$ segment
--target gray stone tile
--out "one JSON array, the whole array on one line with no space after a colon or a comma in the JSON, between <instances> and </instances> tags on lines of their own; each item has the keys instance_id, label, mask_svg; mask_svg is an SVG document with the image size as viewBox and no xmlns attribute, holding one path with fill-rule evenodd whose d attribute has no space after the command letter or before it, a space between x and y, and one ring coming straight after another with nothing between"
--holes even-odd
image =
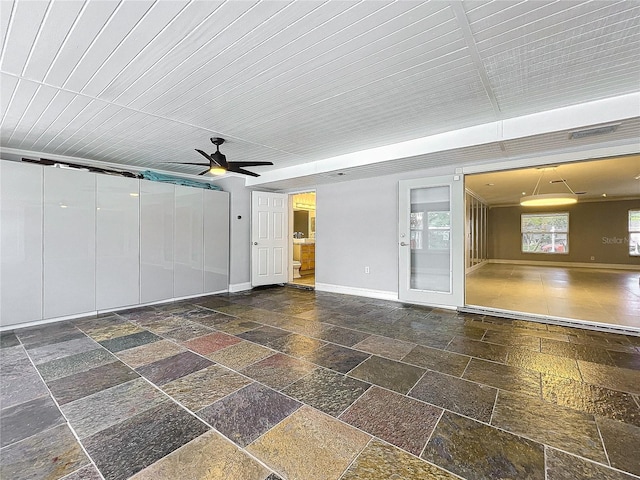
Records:
<instances>
[{"instance_id":1,"label":"gray stone tile","mask_svg":"<svg viewBox=\"0 0 640 480\"><path fill-rule=\"evenodd\" d=\"M421 368L376 356L372 356L349 373L350 376L371 383L402 393L407 393L415 384L422 375L425 370Z\"/></svg>"},{"instance_id":2,"label":"gray stone tile","mask_svg":"<svg viewBox=\"0 0 640 480\"><path fill-rule=\"evenodd\" d=\"M425 368L460 377L472 357L442 350L418 345L411 350L401 361Z\"/></svg>"},{"instance_id":3,"label":"gray stone tile","mask_svg":"<svg viewBox=\"0 0 640 480\"><path fill-rule=\"evenodd\" d=\"M102 480L102 477L96 468L92 464L82 468L69 475L65 476L62 480Z\"/></svg>"},{"instance_id":4,"label":"gray stone tile","mask_svg":"<svg viewBox=\"0 0 640 480\"><path fill-rule=\"evenodd\" d=\"M341 420L405 450L415 455L420 455L443 410L397 393L373 386L340 416Z\"/></svg>"},{"instance_id":5,"label":"gray stone tile","mask_svg":"<svg viewBox=\"0 0 640 480\"><path fill-rule=\"evenodd\" d=\"M326 369L318 369L284 389L284 393L330 415L337 416L347 408L369 388L370 384L346 376Z\"/></svg>"},{"instance_id":6,"label":"gray stone tile","mask_svg":"<svg viewBox=\"0 0 640 480\"><path fill-rule=\"evenodd\" d=\"M0 410L0 430L2 433L0 437L0 447L4 447L10 444L39 433L57 425L66 423L64 418L49 395L10 407Z\"/></svg>"},{"instance_id":7,"label":"gray stone tile","mask_svg":"<svg viewBox=\"0 0 640 480\"><path fill-rule=\"evenodd\" d=\"M85 438L131 417L156 406L163 402L168 401L167 397L150 385L142 378L135 379L115 386L66 404L61 407L70 424L80 438Z\"/></svg>"},{"instance_id":8,"label":"gray stone tile","mask_svg":"<svg viewBox=\"0 0 640 480\"><path fill-rule=\"evenodd\" d=\"M207 431L208 427L172 402L165 402L124 421L107 428L83 440L85 447L106 480L124 480Z\"/></svg>"},{"instance_id":9,"label":"gray stone tile","mask_svg":"<svg viewBox=\"0 0 640 480\"><path fill-rule=\"evenodd\" d=\"M164 333L162 333L163 337L179 342L184 342L192 339L198 337L213 333L215 331L198 323L181 320L179 327L168 331Z\"/></svg>"},{"instance_id":10,"label":"gray stone tile","mask_svg":"<svg viewBox=\"0 0 640 480\"><path fill-rule=\"evenodd\" d=\"M9 347L13 347L21 344L14 332L2 332L0 335L0 350Z\"/></svg>"},{"instance_id":11,"label":"gray stone tile","mask_svg":"<svg viewBox=\"0 0 640 480\"><path fill-rule=\"evenodd\" d=\"M427 371L423 377L408 394L410 396L438 406L484 422L489 422L495 401L497 389L443 374L433 371Z\"/></svg>"},{"instance_id":12,"label":"gray stone tile","mask_svg":"<svg viewBox=\"0 0 640 480\"><path fill-rule=\"evenodd\" d=\"M318 335L318 338L337 344L350 347L363 340L369 336L370 334L335 326L327 327L329 328L324 327Z\"/></svg>"},{"instance_id":13,"label":"gray stone tile","mask_svg":"<svg viewBox=\"0 0 640 480\"><path fill-rule=\"evenodd\" d=\"M212 365L214 363L206 359L189 351L187 351L157 361L147 365L137 368L136 371L157 385L162 385Z\"/></svg>"},{"instance_id":14,"label":"gray stone tile","mask_svg":"<svg viewBox=\"0 0 640 480\"><path fill-rule=\"evenodd\" d=\"M584 412L594 414L636 425L640 428L640 408L636 403L632 395L630 394L565 378L542 375L542 394L544 400Z\"/></svg>"},{"instance_id":15,"label":"gray stone tile","mask_svg":"<svg viewBox=\"0 0 640 480\"><path fill-rule=\"evenodd\" d=\"M640 476L640 457L638 454L638 445L640 445L640 427L601 417L596 417L597 423L612 467Z\"/></svg>"},{"instance_id":16,"label":"gray stone tile","mask_svg":"<svg viewBox=\"0 0 640 480\"><path fill-rule=\"evenodd\" d=\"M598 431L593 415L580 412L565 407L557 406L533 397L504 391L500 391L496 403L491 424L508 431L589 459L602 463L607 462Z\"/></svg>"},{"instance_id":17,"label":"gray stone tile","mask_svg":"<svg viewBox=\"0 0 640 480\"><path fill-rule=\"evenodd\" d=\"M412 350L415 345L414 344L377 335L372 335L364 340L354 345L352 348L380 356L396 360L400 360Z\"/></svg>"},{"instance_id":18,"label":"gray stone tile","mask_svg":"<svg viewBox=\"0 0 640 480\"><path fill-rule=\"evenodd\" d=\"M144 345L161 340L162 338L148 331L144 331L135 333L98 342L108 350L112 352L117 352Z\"/></svg>"},{"instance_id":19,"label":"gray stone tile","mask_svg":"<svg viewBox=\"0 0 640 480\"><path fill-rule=\"evenodd\" d=\"M253 383L199 411L198 415L217 430L243 448L283 419L298 409L302 404L260 384Z\"/></svg>"},{"instance_id":20,"label":"gray stone tile","mask_svg":"<svg viewBox=\"0 0 640 480\"><path fill-rule=\"evenodd\" d=\"M503 364L472 358L462 378L505 390L540 397L541 391L540 373L535 371L530 371L517 367L508 366Z\"/></svg>"},{"instance_id":21,"label":"gray stone tile","mask_svg":"<svg viewBox=\"0 0 640 480\"><path fill-rule=\"evenodd\" d=\"M328 344L306 355L305 359L311 362L342 373L347 373L372 355L370 354L333 344Z\"/></svg>"},{"instance_id":22,"label":"gray stone tile","mask_svg":"<svg viewBox=\"0 0 640 480\"><path fill-rule=\"evenodd\" d=\"M163 391L192 411L196 411L251 383L251 380L239 374L219 365L212 365L207 368L177 379L162 386Z\"/></svg>"},{"instance_id":23,"label":"gray stone tile","mask_svg":"<svg viewBox=\"0 0 640 480\"><path fill-rule=\"evenodd\" d=\"M97 349L73 355L71 355L37 365L37 369L46 382L78 373L109 363L117 361L117 358L107 351L102 348Z\"/></svg>"},{"instance_id":24,"label":"gray stone tile","mask_svg":"<svg viewBox=\"0 0 640 480\"><path fill-rule=\"evenodd\" d=\"M28 351L29 355L35 364L40 364L61 358L67 356L85 352L99 348L98 344L88 337L82 335L82 338L76 338L58 343L49 344L32 349Z\"/></svg>"},{"instance_id":25,"label":"gray stone tile","mask_svg":"<svg viewBox=\"0 0 640 480\"><path fill-rule=\"evenodd\" d=\"M58 343L84 337L84 334L79 330L70 322L56 322L48 324L19 329L15 333L27 350L55 343Z\"/></svg>"},{"instance_id":26,"label":"gray stone tile","mask_svg":"<svg viewBox=\"0 0 640 480\"><path fill-rule=\"evenodd\" d=\"M48 382L48 386L59 405L63 405L73 401L93 394L105 389L130 381L139 376L139 375L121 362L113 362L89 370Z\"/></svg>"},{"instance_id":27,"label":"gray stone tile","mask_svg":"<svg viewBox=\"0 0 640 480\"><path fill-rule=\"evenodd\" d=\"M283 388L315 370L315 365L280 353L270 356L243 369L241 372L249 377L278 390Z\"/></svg>"},{"instance_id":28,"label":"gray stone tile","mask_svg":"<svg viewBox=\"0 0 640 480\"><path fill-rule=\"evenodd\" d=\"M487 478L545 480L544 446L540 444L455 414L451 412L445 412L438 424L421 457L422 458L464 478Z\"/></svg>"},{"instance_id":29,"label":"gray stone tile","mask_svg":"<svg viewBox=\"0 0 640 480\"><path fill-rule=\"evenodd\" d=\"M269 326L265 326L252 330L238 334L239 337L265 346L271 346L271 343L286 336L290 335L290 332Z\"/></svg>"},{"instance_id":30,"label":"gray stone tile","mask_svg":"<svg viewBox=\"0 0 640 480\"><path fill-rule=\"evenodd\" d=\"M270 347L274 349L298 358L303 357L313 352L323 346L326 342L295 333L290 335L280 338L270 343Z\"/></svg>"},{"instance_id":31,"label":"gray stone tile","mask_svg":"<svg viewBox=\"0 0 640 480\"><path fill-rule=\"evenodd\" d=\"M455 480L459 478L441 469L403 451L398 448L376 439L373 439L353 462L341 478L341 480L403 480L407 479L442 480Z\"/></svg>"},{"instance_id":32,"label":"gray stone tile","mask_svg":"<svg viewBox=\"0 0 640 480\"><path fill-rule=\"evenodd\" d=\"M2 350L2 360L0 363L0 405L4 408L11 407L44 396L48 395L48 390L30 361L27 356L22 346L8 347Z\"/></svg>"},{"instance_id":33,"label":"gray stone tile","mask_svg":"<svg viewBox=\"0 0 640 480\"><path fill-rule=\"evenodd\" d=\"M9 480L58 479L88 464L89 460L66 424L54 427L3 448L0 458L0 478Z\"/></svg>"},{"instance_id":34,"label":"gray stone tile","mask_svg":"<svg viewBox=\"0 0 640 480\"><path fill-rule=\"evenodd\" d=\"M607 467L576 456L570 455L561 451L546 446L547 480L632 480L637 477L625 474Z\"/></svg>"},{"instance_id":35,"label":"gray stone tile","mask_svg":"<svg viewBox=\"0 0 640 480\"><path fill-rule=\"evenodd\" d=\"M455 337L446 348L446 350L475 357L498 362L505 362L509 351L508 347L470 339L463 337Z\"/></svg>"}]
</instances>

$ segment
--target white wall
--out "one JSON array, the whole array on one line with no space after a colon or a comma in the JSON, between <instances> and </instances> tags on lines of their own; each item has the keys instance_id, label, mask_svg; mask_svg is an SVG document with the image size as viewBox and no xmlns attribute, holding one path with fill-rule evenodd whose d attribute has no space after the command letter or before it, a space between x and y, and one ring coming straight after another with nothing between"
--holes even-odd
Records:
<instances>
[{"instance_id":1,"label":"white wall","mask_svg":"<svg viewBox=\"0 0 640 480\"><path fill-rule=\"evenodd\" d=\"M353 293L375 296L381 295L386 298L397 298L398 289L398 180L454 174L454 166L413 172L316 186L316 284L321 290L327 285L354 289ZM369 267L370 274L364 274L365 266Z\"/></svg>"},{"instance_id":2,"label":"white wall","mask_svg":"<svg viewBox=\"0 0 640 480\"><path fill-rule=\"evenodd\" d=\"M246 289L250 288L251 276L250 218L251 212L251 189L244 187L245 179L238 177L226 177L215 183L229 193L230 212L229 221L230 232L229 273L229 287L231 291Z\"/></svg>"}]
</instances>

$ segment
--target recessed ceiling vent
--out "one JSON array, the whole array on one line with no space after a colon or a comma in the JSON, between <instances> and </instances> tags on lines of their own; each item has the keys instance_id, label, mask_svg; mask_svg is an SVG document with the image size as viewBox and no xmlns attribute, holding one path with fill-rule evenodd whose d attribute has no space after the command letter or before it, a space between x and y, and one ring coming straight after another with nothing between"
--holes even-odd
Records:
<instances>
[{"instance_id":1,"label":"recessed ceiling vent","mask_svg":"<svg viewBox=\"0 0 640 480\"><path fill-rule=\"evenodd\" d=\"M602 125L600 126L571 132L569 136L570 139L579 139L592 136L606 134L614 132L620 125L620 122L615 124Z\"/></svg>"}]
</instances>

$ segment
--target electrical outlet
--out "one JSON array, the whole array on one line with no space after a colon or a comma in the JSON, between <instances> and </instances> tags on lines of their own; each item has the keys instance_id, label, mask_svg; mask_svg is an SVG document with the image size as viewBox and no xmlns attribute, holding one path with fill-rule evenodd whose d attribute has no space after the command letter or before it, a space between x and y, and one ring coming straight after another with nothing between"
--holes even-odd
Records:
<instances>
[{"instance_id":1,"label":"electrical outlet","mask_svg":"<svg viewBox=\"0 0 640 480\"><path fill-rule=\"evenodd\" d=\"M369 266L365 266L364 271L365 274L369 274L370 272L370 268Z\"/></svg>"}]
</instances>

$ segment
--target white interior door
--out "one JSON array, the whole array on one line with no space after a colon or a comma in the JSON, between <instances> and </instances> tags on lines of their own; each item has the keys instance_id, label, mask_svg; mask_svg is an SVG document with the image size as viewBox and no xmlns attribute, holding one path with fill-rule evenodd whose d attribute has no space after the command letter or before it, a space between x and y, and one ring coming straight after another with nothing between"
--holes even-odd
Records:
<instances>
[{"instance_id":1,"label":"white interior door","mask_svg":"<svg viewBox=\"0 0 640 480\"><path fill-rule=\"evenodd\" d=\"M464 306L464 192L462 175L457 175L404 181L399 182L399 299L407 302L450 307Z\"/></svg>"},{"instance_id":2,"label":"white interior door","mask_svg":"<svg viewBox=\"0 0 640 480\"><path fill-rule=\"evenodd\" d=\"M274 193L253 191L252 196L251 228L252 250L251 254L252 262L252 286L257 286L284 283L288 281L288 200L288 195Z\"/></svg>"}]
</instances>

